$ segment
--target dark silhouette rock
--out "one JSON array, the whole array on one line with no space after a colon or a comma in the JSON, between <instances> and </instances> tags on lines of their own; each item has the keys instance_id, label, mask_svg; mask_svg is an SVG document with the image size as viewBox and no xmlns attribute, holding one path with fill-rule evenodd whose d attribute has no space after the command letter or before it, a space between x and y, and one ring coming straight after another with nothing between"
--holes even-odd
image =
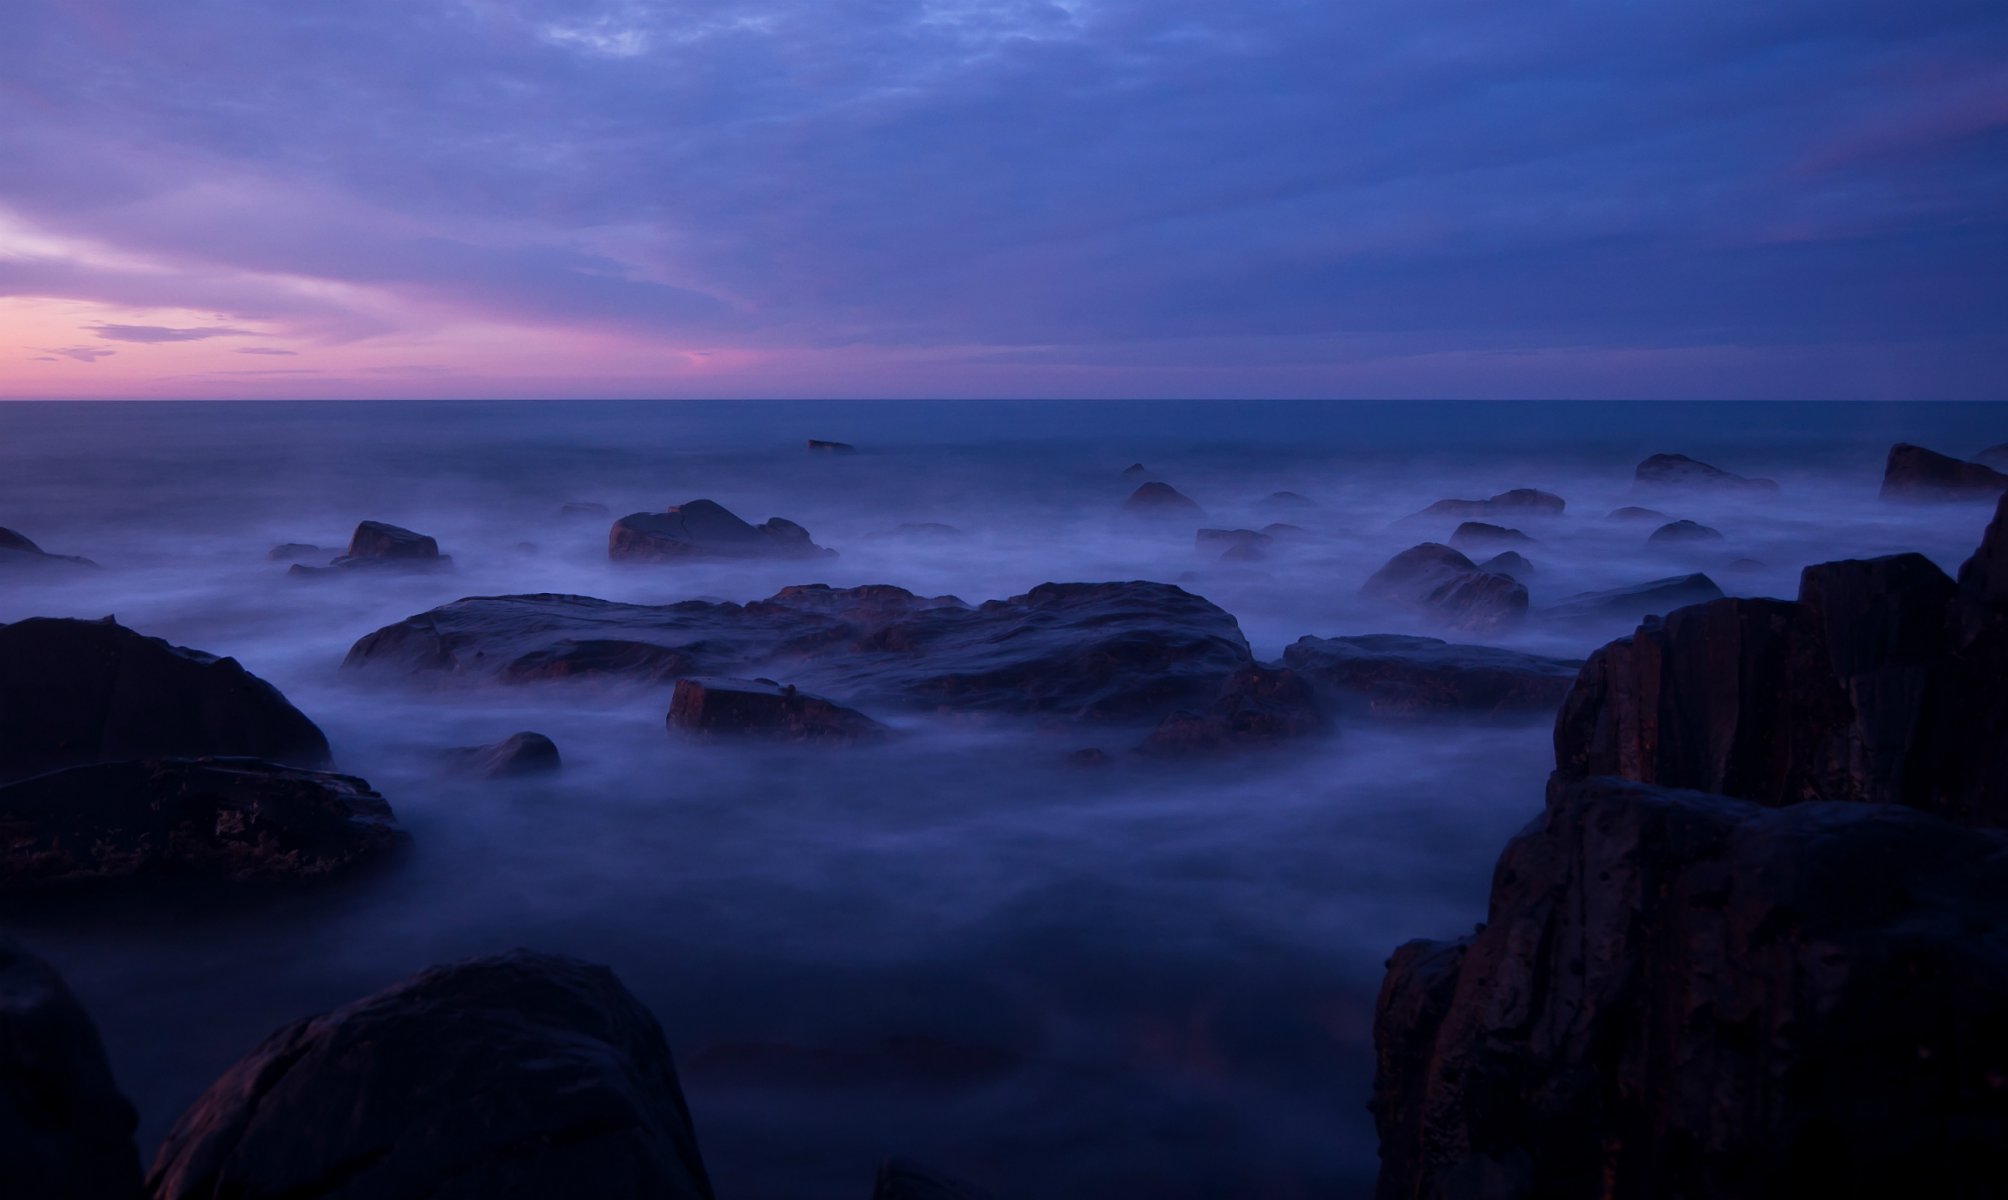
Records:
<instances>
[{"instance_id":1,"label":"dark silhouette rock","mask_svg":"<svg viewBox=\"0 0 2008 1200\"><path fill-rule=\"evenodd\" d=\"M109 619L30 618L0 627L0 782L78 764L135 758L216 755L254 756L314 769L329 765L329 749L323 733L275 689L228 658L219 658L138 634Z\"/></svg>"},{"instance_id":2,"label":"dark silhouette rock","mask_svg":"<svg viewBox=\"0 0 2008 1200\"><path fill-rule=\"evenodd\" d=\"M141 1195L141 1166L133 1138L137 1115L117 1089L97 1028L51 965L0 938L0 1195L36 1200L134 1200Z\"/></svg>"},{"instance_id":3,"label":"dark silhouette rock","mask_svg":"<svg viewBox=\"0 0 2008 1200\"><path fill-rule=\"evenodd\" d=\"M1139 748L1146 753L1166 755L1202 754L1275 747L1323 733L1328 725L1312 684L1295 670L1252 665L1229 677L1212 703L1198 712L1176 712L1165 718Z\"/></svg>"},{"instance_id":4,"label":"dark silhouette rock","mask_svg":"<svg viewBox=\"0 0 2008 1200\"><path fill-rule=\"evenodd\" d=\"M572 501L561 504L559 511L560 516L583 518L605 517L611 515L611 511L607 505L598 502L584 501Z\"/></svg>"},{"instance_id":5,"label":"dark silhouette rock","mask_svg":"<svg viewBox=\"0 0 2008 1200\"><path fill-rule=\"evenodd\" d=\"M1140 485L1123 504L1123 511L1126 515L1159 518L1184 518L1203 519L1206 513L1199 505L1169 485L1161 482L1153 481Z\"/></svg>"},{"instance_id":6,"label":"dark silhouette rock","mask_svg":"<svg viewBox=\"0 0 2008 1200\"><path fill-rule=\"evenodd\" d=\"M1526 587L1509 576L1482 571L1459 551L1437 543L1424 543L1396 555L1365 583L1362 593L1415 611L1440 625L1472 631L1494 630L1512 625L1525 615L1528 599Z\"/></svg>"},{"instance_id":7,"label":"dark silhouette rock","mask_svg":"<svg viewBox=\"0 0 2008 1200\"><path fill-rule=\"evenodd\" d=\"M1628 1196L1982 1196L2008 1172L2008 947L2008 834L1966 829L1906 808L1817 802L1773 810L1733 799L1602 779L1557 783L1546 812L1509 844L1495 872L1487 924L1460 943L1410 942L1393 956L1377 1007L1374 1112L1381 1136L1380 1198L1587 1200Z\"/></svg>"},{"instance_id":8,"label":"dark silhouette rock","mask_svg":"<svg viewBox=\"0 0 2008 1200\"><path fill-rule=\"evenodd\" d=\"M13 891L119 880L165 878L224 880L313 879L337 874L392 850L403 838L387 803L361 779L245 758L169 758L71 767L0 786L0 889Z\"/></svg>"},{"instance_id":9,"label":"dark silhouette rock","mask_svg":"<svg viewBox=\"0 0 2008 1200\"><path fill-rule=\"evenodd\" d=\"M2008 475L1980 463L1962 461L1915 445L1898 443L1889 451L1880 494L1883 499L1928 500L1969 500L1992 499L2008 491Z\"/></svg>"},{"instance_id":10,"label":"dark silhouette rock","mask_svg":"<svg viewBox=\"0 0 2008 1200\"><path fill-rule=\"evenodd\" d=\"M1164 583L1044 584L1024 595L973 606L951 597L924 598L896 587L793 587L749 605L692 601L660 606L621 604L575 596L476 597L443 606L366 635L350 650L345 667L511 681L603 675L653 680L680 675L784 675L803 688L864 708L1037 713L1072 719L1141 721L1210 699L1222 678L1253 662L1234 618L1200 597Z\"/></svg>"},{"instance_id":11,"label":"dark silhouette rock","mask_svg":"<svg viewBox=\"0 0 2008 1200\"><path fill-rule=\"evenodd\" d=\"M306 577L328 575L356 569L423 571L451 568L451 557L440 554L436 539L398 526L366 519L358 525L344 554L335 558L327 567L317 567L295 562L289 569L289 574Z\"/></svg>"},{"instance_id":12,"label":"dark silhouette rock","mask_svg":"<svg viewBox=\"0 0 2008 1200\"><path fill-rule=\"evenodd\" d=\"M1296 492L1286 491L1278 491L1270 494L1258 502L1258 506L1266 510L1281 512L1303 512L1320 507L1317 502Z\"/></svg>"},{"instance_id":13,"label":"dark silhouette rock","mask_svg":"<svg viewBox=\"0 0 2008 1200\"><path fill-rule=\"evenodd\" d=\"M1215 553L1226 561L1258 561L1264 557L1263 551L1273 543L1274 538L1268 534L1248 529L1199 529L1195 536L1195 546L1199 551Z\"/></svg>"},{"instance_id":14,"label":"dark silhouette rock","mask_svg":"<svg viewBox=\"0 0 2008 1200\"><path fill-rule=\"evenodd\" d=\"M60 565L96 567L93 561L83 557L49 554L27 537L13 530L0 527L0 569L12 567Z\"/></svg>"},{"instance_id":15,"label":"dark silhouette rock","mask_svg":"<svg viewBox=\"0 0 2008 1200\"><path fill-rule=\"evenodd\" d=\"M1622 506L1609 513L1607 519L1615 521L1653 521L1664 522L1668 520L1667 514L1655 509L1637 506Z\"/></svg>"},{"instance_id":16,"label":"dark silhouette rock","mask_svg":"<svg viewBox=\"0 0 2008 1200\"><path fill-rule=\"evenodd\" d=\"M1500 553L1478 564L1478 569L1486 572L1505 575L1523 583L1536 573L1532 562L1516 551L1509 550Z\"/></svg>"},{"instance_id":17,"label":"dark silhouette rock","mask_svg":"<svg viewBox=\"0 0 2008 1200\"><path fill-rule=\"evenodd\" d=\"M617 562L664 562L757 558L804 559L832 557L834 552L815 545L803 526L775 517L756 527L711 500L694 500L659 513L636 513L616 520L609 534L609 557Z\"/></svg>"},{"instance_id":18,"label":"dark silhouette rock","mask_svg":"<svg viewBox=\"0 0 2008 1200\"><path fill-rule=\"evenodd\" d=\"M848 745L881 739L890 732L884 725L860 712L767 679L732 679L713 677L691 677L677 680L666 720L670 731L704 738L754 736L793 742Z\"/></svg>"},{"instance_id":19,"label":"dark silhouette rock","mask_svg":"<svg viewBox=\"0 0 2008 1200\"><path fill-rule=\"evenodd\" d=\"M310 1196L327 1200L475 1200L487 1197L585 1196L709 1200L712 1195L668 1045L657 1022L606 968L522 950L429 969L371 996L279 1030L228 1071L182 1115L164 1139L147 1180L152 1200L265 1200Z\"/></svg>"},{"instance_id":20,"label":"dark silhouette rock","mask_svg":"<svg viewBox=\"0 0 2008 1200\"><path fill-rule=\"evenodd\" d=\"M1635 622L1679 608L1720 598L1725 594L1705 573L1691 573L1627 587L1576 594L1543 611L1544 616L1564 620L1585 620L1619 618Z\"/></svg>"},{"instance_id":21,"label":"dark silhouette rock","mask_svg":"<svg viewBox=\"0 0 2008 1200\"><path fill-rule=\"evenodd\" d=\"M1566 502L1559 496L1533 488L1519 488L1503 492L1485 500L1467 500L1449 499L1436 502L1421 512L1416 517L1453 517L1461 519L1472 519L1499 516L1558 516L1566 509Z\"/></svg>"},{"instance_id":22,"label":"dark silhouette rock","mask_svg":"<svg viewBox=\"0 0 2008 1200\"><path fill-rule=\"evenodd\" d=\"M465 773L484 779L523 777L553 774L561 770L562 760L555 744L547 735L525 730L492 745L460 749L451 752Z\"/></svg>"},{"instance_id":23,"label":"dark silhouette rock","mask_svg":"<svg viewBox=\"0 0 2008 1200\"><path fill-rule=\"evenodd\" d=\"M1401 719L1450 715L1511 716L1554 713L1574 682L1581 662L1485 646L1455 644L1434 638L1381 634L1334 638L1304 637L1284 649L1283 660L1288 666L1378 718Z\"/></svg>"},{"instance_id":24,"label":"dark silhouette rock","mask_svg":"<svg viewBox=\"0 0 2008 1200\"><path fill-rule=\"evenodd\" d=\"M972 1185L939 1174L914 1162L897 1158L889 1158L880 1163L871 1200L989 1200L989 1194Z\"/></svg>"},{"instance_id":25,"label":"dark silhouette rock","mask_svg":"<svg viewBox=\"0 0 2008 1200\"><path fill-rule=\"evenodd\" d=\"M1972 461L2008 473L2008 442L1987 448L1973 456Z\"/></svg>"},{"instance_id":26,"label":"dark silhouette rock","mask_svg":"<svg viewBox=\"0 0 2008 1200\"><path fill-rule=\"evenodd\" d=\"M1145 465L1140 463L1132 463L1121 472L1121 477L1125 479L1136 479L1148 477L1151 473Z\"/></svg>"},{"instance_id":27,"label":"dark silhouette rock","mask_svg":"<svg viewBox=\"0 0 2008 1200\"><path fill-rule=\"evenodd\" d=\"M273 547L267 555L268 560L290 562L309 556L324 553L320 547L312 544L298 543L285 543Z\"/></svg>"},{"instance_id":28,"label":"dark silhouette rock","mask_svg":"<svg viewBox=\"0 0 2008 1200\"><path fill-rule=\"evenodd\" d=\"M812 439L807 439L807 450L813 454L831 454L844 455L855 454L857 450L856 446L846 442Z\"/></svg>"},{"instance_id":29,"label":"dark silhouette rock","mask_svg":"<svg viewBox=\"0 0 2008 1200\"><path fill-rule=\"evenodd\" d=\"M1458 526L1452 535L1450 544L1461 551L1492 549L1501 546L1532 545L1536 540L1519 530L1478 521L1466 521Z\"/></svg>"},{"instance_id":30,"label":"dark silhouette rock","mask_svg":"<svg viewBox=\"0 0 2008 1200\"><path fill-rule=\"evenodd\" d=\"M1760 494L1775 493L1779 490L1777 482L1768 479L1744 477L1683 455L1662 453L1651 455L1636 467L1634 490L1687 489Z\"/></svg>"},{"instance_id":31,"label":"dark silhouette rock","mask_svg":"<svg viewBox=\"0 0 2008 1200\"><path fill-rule=\"evenodd\" d=\"M1723 540L1724 535L1718 530L1690 520L1678 520L1661 526L1647 537L1647 545L1670 545L1717 541Z\"/></svg>"}]
</instances>

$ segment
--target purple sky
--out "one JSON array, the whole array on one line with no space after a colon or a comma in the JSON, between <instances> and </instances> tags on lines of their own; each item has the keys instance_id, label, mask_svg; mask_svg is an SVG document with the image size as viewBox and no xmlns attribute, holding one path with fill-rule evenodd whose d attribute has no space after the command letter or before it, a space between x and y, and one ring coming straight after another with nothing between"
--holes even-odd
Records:
<instances>
[{"instance_id":1,"label":"purple sky","mask_svg":"<svg viewBox=\"0 0 2008 1200\"><path fill-rule=\"evenodd\" d=\"M11 0L0 45L0 396L1197 395L2001 398L2008 369L2008 5L1999 0L1668 0L1664 3L1423 0L910 0L689 2L505 0Z\"/></svg>"}]
</instances>

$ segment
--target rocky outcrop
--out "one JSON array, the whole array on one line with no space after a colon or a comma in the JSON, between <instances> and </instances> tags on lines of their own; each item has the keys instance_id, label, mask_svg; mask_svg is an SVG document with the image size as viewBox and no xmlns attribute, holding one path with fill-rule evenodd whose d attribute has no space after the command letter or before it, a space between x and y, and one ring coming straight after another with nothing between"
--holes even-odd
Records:
<instances>
[{"instance_id":1,"label":"rocky outcrop","mask_svg":"<svg viewBox=\"0 0 2008 1200\"><path fill-rule=\"evenodd\" d=\"M1304 637L1284 649L1283 661L1291 668L1376 718L1408 719L1456 715L1498 717L1552 714L1571 688L1581 663L1493 647L1455 644L1434 638L1382 634L1334 638Z\"/></svg>"},{"instance_id":2,"label":"rocky outcrop","mask_svg":"<svg viewBox=\"0 0 2008 1200\"><path fill-rule=\"evenodd\" d=\"M1661 453L1652 455L1639 464L1635 472L1634 489L1640 491L1664 489L1685 489L1762 494L1775 493L1780 489L1774 480L1741 476L1680 454Z\"/></svg>"},{"instance_id":3,"label":"rocky outcrop","mask_svg":"<svg viewBox=\"0 0 2008 1200\"><path fill-rule=\"evenodd\" d=\"M1477 935L1455 943L1413 942L1396 951L1378 1002L1374 1110L1382 1141L1381 1199L1591 1200L1614 1196L1981 1196L2008 1171L2008 955L2008 833L1971 831L1902 807L1813 802L1775 810L1733 799L1603 779L1558 783L1545 814L1509 845L1495 873L1488 920Z\"/></svg>"},{"instance_id":4,"label":"rocky outcrop","mask_svg":"<svg viewBox=\"0 0 2008 1200\"><path fill-rule=\"evenodd\" d=\"M813 454L842 455L856 454L857 446L846 442L816 439L807 439L807 451Z\"/></svg>"},{"instance_id":5,"label":"rocky outcrop","mask_svg":"<svg viewBox=\"0 0 2008 1200\"><path fill-rule=\"evenodd\" d=\"M2008 475L1980 463L1962 461L1915 445L1899 443L1892 447L1887 458L1880 494L1883 499L1924 500L1969 500L1992 499L2008 491Z\"/></svg>"},{"instance_id":6,"label":"rocky outcrop","mask_svg":"<svg viewBox=\"0 0 2008 1200\"><path fill-rule=\"evenodd\" d=\"M708 1200L712 1195L668 1045L657 1022L607 969L556 956L517 951L430 969L374 995L279 1030L223 1075L177 1120L162 1144L147 1181L153 1200L270 1199L309 1196L333 1200L464 1200L500 1196L645 1196L676 1200Z\"/></svg>"},{"instance_id":7,"label":"rocky outcrop","mask_svg":"<svg viewBox=\"0 0 2008 1200\"><path fill-rule=\"evenodd\" d=\"M90 559L74 556L48 554L27 537L13 530L0 527L0 570L12 567L29 567L59 565L80 566L97 566Z\"/></svg>"},{"instance_id":8,"label":"rocky outcrop","mask_svg":"<svg viewBox=\"0 0 2008 1200\"><path fill-rule=\"evenodd\" d=\"M1414 516L1418 518L1446 517L1472 519L1500 516L1558 516L1566 509L1566 502L1558 495L1531 488L1518 488L1503 492L1485 500L1446 499L1434 503Z\"/></svg>"},{"instance_id":9,"label":"rocky outcrop","mask_svg":"<svg viewBox=\"0 0 2008 1200\"><path fill-rule=\"evenodd\" d=\"M883 724L860 712L768 679L732 679L712 677L691 677L677 680L665 722L672 732L702 738L758 737L791 742L844 745L880 740L890 732Z\"/></svg>"},{"instance_id":10,"label":"rocky outcrop","mask_svg":"<svg viewBox=\"0 0 2008 1200\"><path fill-rule=\"evenodd\" d=\"M1688 544L1723 540L1724 536L1720 531L1693 521L1684 519L1664 524L1647 537L1647 545L1660 546Z\"/></svg>"},{"instance_id":11,"label":"rocky outcrop","mask_svg":"<svg viewBox=\"0 0 2008 1200\"><path fill-rule=\"evenodd\" d=\"M801 687L862 708L1046 714L1067 719L1141 721L1210 699L1221 679L1253 662L1234 618L1205 600L1166 583L1045 584L1021 596L972 606L952 597L925 598L896 587L793 587L750 605L693 601L661 606L629 605L573 596L539 595L464 599L378 630L355 643L344 664L348 669L502 680L603 676L656 680L681 675L784 676Z\"/></svg>"},{"instance_id":12,"label":"rocky outcrop","mask_svg":"<svg viewBox=\"0 0 2008 1200\"><path fill-rule=\"evenodd\" d=\"M117 1090L97 1028L50 964L0 939L0 1195L37 1200L133 1200L141 1194L140 1162L132 1137L138 1120L133 1108Z\"/></svg>"},{"instance_id":13,"label":"rocky outcrop","mask_svg":"<svg viewBox=\"0 0 2008 1200\"><path fill-rule=\"evenodd\" d=\"M1536 540L1518 529L1477 521L1466 521L1458 526L1451 536L1450 544L1459 550L1472 551L1492 550L1502 546L1531 545Z\"/></svg>"},{"instance_id":14,"label":"rocky outcrop","mask_svg":"<svg viewBox=\"0 0 2008 1200\"><path fill-rule=\"evenodd\" d=\"M1582 593L1571 596L1542 611L1543 616L1560 620L1596 620L1616 618L1635 622L1679 608L1720 598L1725 594L1706 574L1692 573L1621 588Z\"/></svg>"},{"instance_id":15,"label":"rocky outcrop","mask_svg":"<svg viewBox=\"0 0 2008 1200\"><path fill-rule=\"evenodd\" d=\"M1122 510L1125 515L1134 517L1203 519L1206 514L1200 506L1168 484L1156 481L1142 483L1124 502Z\"/></svg>"},{"instance_id":16,"label":"rocky outcrop","mask_svg":"<svg viewBox=\"0 0 2008 1200\"><path fill-rule=\"evenodd\" d=\"M1478 565L1479 570L1495 574L1501 574L1523 583L1536 573L1533 563L1517 551L1508 550L1495 555Z\"/></svg>"},{"instance_id":17,"label":"rocky outcrop","mask_svg":"<svg viewBox=\"0 0 2008 1200\"><path fill-rule=\"evenodd\" d=\"M615 521L609 536L609 556L613 561L657 563L757 558L806 559L833 557L834 552L814 544L804 527L782 518L773 518L755 527L715 502L699 498L657 513L634 513Z\"/></svg>"},{"instance_id":18,"label":"rocky outcrop","mask_svg":"<svg viewBox=\"0 0 2008 1200\"><path fill-rule=\"evenodd\" d=\"M1517 623L1525 614L1529 598L1526 587L1507 575L1483 571L1455 549L1436 543L1424 543L1396 555L1367 581L1361 590L1364 594L1416 612L1438 625L1470 631L1493 631Z\"/></svg>"},{"instance_id":19,"label":"rocky outcrop","mask_svg":"<svg viewBox=\"0 0 2008 1200\"><path fill-rule=\"evenodd\" d=\"M78 764L137 758L215 755L253 756L318 769L329 764L328 745L320 730L275 689L234 662L144 636L107 619L30 618L0 627L0 782Z\"/></svg>"},{"instance_id":20,"label":"rocky outcrop","mask_svg":"<svg viewBox=\"0 0 2008 1200\"><path fill-rule=\"evenodd\" d=\"M1295 670L1252 665L1229 677L1212 703L1198 712L1176 712L1165 718L1138 749L1154 755L1188 755L1271 748L1321 734L1329 727L1312 684Z\"/></svg>"},{"instance_id":21,"label":"rocky outcrop","mask_svg":"<svg viewBox=\"0 0 2008 1200\"><path fill-rule=\"evenodd\" d=\"M482 779L516 778L554 774L562 769L562 760L555 743L546 735L532 731L522 731L491 745L452 750L450 754L463 774Z\"/></svg>"}]
</instances>

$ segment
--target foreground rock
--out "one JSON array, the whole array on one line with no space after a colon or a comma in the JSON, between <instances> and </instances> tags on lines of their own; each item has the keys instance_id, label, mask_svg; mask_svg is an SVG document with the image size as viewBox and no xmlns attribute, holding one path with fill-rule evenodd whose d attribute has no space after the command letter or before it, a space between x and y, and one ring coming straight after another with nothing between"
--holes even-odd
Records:
<instances>
[{"instance_id":1,"label":"foreground rock","mask_svg":"<svg viewBox=\"0 0 2008 1200\"><path fill-rule=\"evenodd\" d=\"M1777 493L1779 484L1769 479L1744 477L1683 455L1660 453L1643 460L1635 470L1634 490L1684 489L1763 494Z\"/></svg>"},{"instance_id":2,"label":"foreground rock","mask_svg":"<svg viewBox=\"0 0 2008 1200\"><path fill-rule=\"evenodd\" d=\"M518 778L554 774L562 769L562 760L555 743L545 734L524 730L492 745L453 750L451 754L465 774L480 779Z\"/></svg>"},{"instance_id":3,"label":"foreground rock","mask_svg":"<svg viewBox=\"0 0 2008 1200\"><path fill-rule=\"evenodd\" d=\"M1517 488L1496 495L1486 500L1448 499L1436 502L1414 516L1419 518L1442 517L1473 519L1497 516L1558 516L1566 509L1566 502L1558 495L1531 488Z\"/></svg>"},{"instance_id":4,"label":"foreground rock","mask_svg":"<svg viewBox=\"0 0 2008 1200\"><path fill-rule=\"evenodd\" d=\"M78 764L137 758L215 755L255 756L312 769L329 765L328 745L321 731L274 688L233 661L144 636L107 619L30 618L0 627L0 782Z\"/></svg>"},{"instance_id":5,"label":"foreground rock","mask_svg":"<svg viewBox=\"0 0 2008 1200\"><path fill-rule=\"evenodd\" d=\"M0 1195L41 1200L133 1200L141 1194L140 1163L132 1136L138 1120L132 1107L118 1092L96 1027L52 966L15 945L0 939Z\"/></svg>"},{"instance_id":6,"label":"foreground rock","mask_svg":"<svg viewBox=\"0 0 2008 1200\"><path fill-rule=\"evenodd\" d=\"M1693 573L1653 581L1638 585L1573 595L1542 611L1543 616L1560 620L1588 620L1625 619L1635 622L1679 608L1720 598L1725 594L1707 574Z\"/></svg>"},{"instance_id":7,"label":"foreground rock","mask_svg":"<svg viewBox=\"0 0 2008 1200\"><path fill-rule=\"evenodd\" d=\"M847 745L878 740L890 733L886 727L865 714L768 679L731 679L712 677L692 677L677 680L665 722L672 732L705 738L753 736L792 742Z\"/></svg>"},{"instance_id":8,"label":"foreground rock","mask_svg":"<svg viewBox=\"0 0 2008 1200\"><path fill-rule=\"evenodd\" d=\"M153 1200L265 1200L310 1196L331 1200L459 1200L506 1196L662 1197L666 1200L709 1200L712 1194L669 1049L656 1021L607 969L556 956L518 951L434 968L332 1012L296 1022L275 1033L220 1078L169 1130L147 1180Z\"/></svg>"},{"instance_id":9,"label":"foreground rock","mask_svg":"<svg viewBox=\"0 0 2008 1200\"><path fill-rule=\"evenodd\" d=\"M346 668L520 682L554 678L615 677L653 681L688 675L784 675L799 686L857 707L1044 714L1076 720L1153 720L1179 707L1208 701L1223 678L1253 662L1234 618L1200 597L1163 583L1043 584L1024 595L973 606L952 597L923 598L896 587L792 587L749 605L693 601L661 606L631 605L573 596L539 595L464 599L381 629L357 641L345 661Z\"/></svg>"},{"instance_id":10,"label":"foreground rock","mask_svg":"<svg viewBox=\"0 0 2008 1200\"><path fill-rule=\"evenodd\" d=\"M361 779L244 758L171 758L75 766L0 787L0 890L17 891L123 880L182 879L237 881L327 878L388 853L405 840L387 803Z\"/></svg>"},{"instance_id":11,"label":"foreground rock","mask_svg":"<svg viewBox=\"0 0 2008 1200\"><path fill-rule=\"evenodd\" d=\"M2008 834L1971 831L1907 809L1817 802L1776 810L1721 797L1599 779L1558 786L1546 813L1509 845L1495 873L1488 920L1477 935L1456 943L1412 942L1396 951L1378 1001L1374 1110L1381 1137L1381 1200L1491 1198L1870 1196L1983 1194L2008 1168L2008 946Z\"/></svg>"},{"instance_id":12,"label":"foreground rock","mask_svg":"<svg viewBox=\"0 0 2008 1200\"><path fill-rule=\"evenodd\" d=\"M1212 703L1198 712L1177 712L1165 718L1139 748L1150 755L1186 755L1272 748L1323 733L1329 725L1310 682L1294 670L1251 665L1229 677Z\"/></svg>"},{"instance_id":13,"label":"foreground rock","mask_svg":"<svg viewBox=\"0 0 2008 1200\"><path fill-rule=\"evenodd\" d=\"M91 559L74 556L48 554L27 537L13 530L0 527L0 568L66 565L73 566L97 566Z\"/></svg>"},{"instance_id":14,"label":"foreground rock","mask_svg":"<svg viewBox=\"0 0 2008 1200\"><path fill-rule=\"evenodd\" d=\"M1203 519L1206 514L1200 506L1168 484L1152 481L1140 485L1123 504L1123 513L1133 517Z\"/></svg>"},{"instance_id":15,"label":"foreground rock","mask_svg":"<svg viewBox=\"0 0 2008 1200\"><path fill-rule=\"evenodd\" d=\"M1510 576L1483 571L1459 551L1437 543L1424 543L1396 555L1365 583L1362 593L1417 612L1438 625L1470 631L1490 631L1512 626L1524 616L1528 603L1527 589Z\"/></svg>"},{"instance_id":16,"label":"foreground rock","mask_svg":"<svg viewBox=\"0 0 2008 1200\"><path fill-rule=\"evenodd\" d=\"M715 502L699 498L659 513L636 513L616 520L609 534L609 557L616 562L675 562L758 558L805 559L833 557L834 552L814 544L807 530L796 523L775 517L755 527Z\"/></svg>"},{"instance_id":17,"label":"foreground rock","mask_svg":"<svg viewBox=\"0 0 2008 1200\"><path fill-rule=\"evenodd\" d=\"M1880 495L1884 499L1931 500L1959 500L1992 499L2008 491L2008 475L1980 463L1962 461L1915 445L1900 443L1893 446L1888 455Z\"/></svg>"},{"instance_id":18,"label":"foreground rock","mask_svg":"<svg viewBox=\"0 0 2008 1200\"><path fill-rule=\"evenodd\" d=\"M1577 661L1534 655L1494 647L1455 644L1434 638L1382 634L1334 638L1304 637L1284 649L1283 661L1291 668L1375 717L1400 719L1451 715L1501 717L1554 713L1571 687L1581 664Z\"/></svg>"}]
</instances>

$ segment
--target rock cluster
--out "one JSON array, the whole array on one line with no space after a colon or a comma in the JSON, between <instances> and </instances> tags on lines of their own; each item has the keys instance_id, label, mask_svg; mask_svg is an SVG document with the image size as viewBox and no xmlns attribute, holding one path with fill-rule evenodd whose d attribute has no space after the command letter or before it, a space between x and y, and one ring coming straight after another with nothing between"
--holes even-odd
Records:
<instances>
[{"instance_id":1,"label":"rock cluster","mask_svg":"<svg viewBox=\"0 0 2008 1200\"><path fill-rule=\"evenodd\" d=\"M835 552L816 545L804 527L782 518L772 518L755 527L715 502L699 498L657 513L634 513L615 521L609 535L609 558L615 561L659 563L748 558L807 559L832 557Z\"/></svg>"},{"instance_id":2,"label":"rock cluster","mask_svg":"<svg viewBox=\"0 0 2008 1200\"><path fill-rule=\"evenodd\" d=\"M1528 589L1509 575L1482 570L1461 552L1439 543L1424 543L1397 554L1365 583L1362 593L1415 612L1436 625L1481 633L1511 626L1525 615L1528 605Z\"/></svg>"}]
</instances>

